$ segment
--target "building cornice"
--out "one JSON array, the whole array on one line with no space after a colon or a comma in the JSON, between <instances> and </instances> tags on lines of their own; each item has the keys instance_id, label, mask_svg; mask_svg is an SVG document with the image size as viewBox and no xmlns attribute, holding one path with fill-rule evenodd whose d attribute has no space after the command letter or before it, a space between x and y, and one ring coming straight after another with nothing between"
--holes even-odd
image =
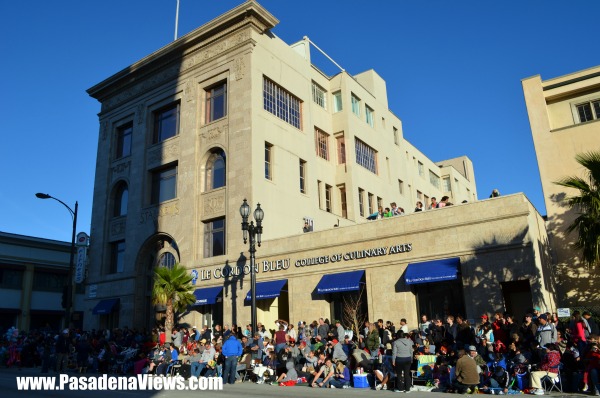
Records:
<instances>
[{"instance_id":1,"label":"building cornice","mask_svg":"<svg viewBox=\"0 0 600 398\"><path fill-rule=\"evenodd\" d=\"M153 76L153 80L143 85L145 90L168 79L172 76L176 76L185 69L190 67L190 61L183 59L193 54L201 53L205 60L225 50L229 50L250 39L250 34L241 32L236 36L236 32L249 28L260 34L266 33L280 22L276 18L254 0L250 0L196 29L101 82L87 90L89 95L103 102L103 111L123 101L122 95L118 98L122 101L110 99L111 96L129 86L133 87L149 76ZM104 106L106 100L110 101L109 106Z\"/></svg>"}]
</instances>

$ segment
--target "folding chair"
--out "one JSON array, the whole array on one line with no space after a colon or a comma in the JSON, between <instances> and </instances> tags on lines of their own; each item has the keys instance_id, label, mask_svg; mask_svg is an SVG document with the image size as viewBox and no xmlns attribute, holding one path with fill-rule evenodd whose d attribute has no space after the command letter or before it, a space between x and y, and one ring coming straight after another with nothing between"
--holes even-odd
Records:
<instances>
[{"instance_id":1,"label":"folding chair","mask_svg":"<svg viewBox=\"0 0 600 398\"><path fill-rule=\"evenodd\" d=\"M252 369L247 367L244 369L242 369L238 371L237 372L241 379L241 382L244 382L248 380L250 376L249 372L253 371L252 370Z\"/></svg>"},{"instance_id":2,"label":"folding chair","mask_svg":"<svg viewBox=\"0 0 600 398\"><path fill-rule=\"evenodd\" d=\"M558 392L563 393L562 381L561 374L562 366L561 362L558 367L551 369L556 371L549 371L541 380L543 386L545 381L546 386L545 390L548 392L555 390ZM558 375L553 378L548 373L555 373Z\"/></svg>"},{"instance_id":3,"label":"folding chair","mask_svg":"<svg viewBox=\"0 0 600 398\"><path fill-rule=\"evenodd\" d=\"M427 384L428 382L432 382L432 371L435 365L437 359L437 355L419 355L418 357L417 370L411 370L412 376L413 385L418 382ZM429 367L429 371L426 370L428 369L423 367Z\"/></svg>"}]
</instances>

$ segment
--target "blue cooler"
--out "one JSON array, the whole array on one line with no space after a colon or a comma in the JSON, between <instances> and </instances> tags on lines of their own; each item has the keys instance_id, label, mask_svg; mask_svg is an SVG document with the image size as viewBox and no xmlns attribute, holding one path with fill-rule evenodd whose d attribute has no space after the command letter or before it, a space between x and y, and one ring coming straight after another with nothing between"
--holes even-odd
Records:
<instances>
[{"instance_id":1,"label":"blue cooler","mask_svg":"<svg viewBox=\"0 0 600 398\"><path fill-rule=\"evenodd\" d=\"M368 384L367 374L354 374L353 376L354 384L354 388L369 388L369 382Z\"/></svg>"}]
</instances>

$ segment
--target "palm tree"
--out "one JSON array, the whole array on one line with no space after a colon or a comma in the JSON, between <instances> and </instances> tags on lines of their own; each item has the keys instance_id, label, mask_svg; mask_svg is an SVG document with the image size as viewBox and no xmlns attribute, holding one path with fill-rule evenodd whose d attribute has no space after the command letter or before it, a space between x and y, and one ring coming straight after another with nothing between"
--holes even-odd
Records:
<instances>
[{"instance_id":1,"label":"palm tree","mask_svg":"<svg viewBox=\"0 0 600 398\"><path fill-rule=\"evenodd\" d=\"M578 231L578 236L574 246L582 250L582 257L585 263L589 265L597 265L600 260L600 152L587 152L589 153L578 154L575 158L578 163L585 168L585 177L581 178L576 176L567 177L555 183L561 186L574 189L579 191L579 195L566 198L567 202L570 207L578 212L578 216L568 228L567 232Z\"/></svg>"},{"instance_id":2,"label":"palm tree","mask_svg":"<svg viewBox=\"0 0 600 398\"><path fill-rule=\"evenodd\" d=\"M176 264L172 267L157 267L154 272L154 281L152 298L153 304L165 305L166 309L165 330L167 341L170 341L171 333L174 323L174 311L182 311L195 302L195 297L193 293L192 277L186 268L179 264Z\"/></svg>"}]
</instances>

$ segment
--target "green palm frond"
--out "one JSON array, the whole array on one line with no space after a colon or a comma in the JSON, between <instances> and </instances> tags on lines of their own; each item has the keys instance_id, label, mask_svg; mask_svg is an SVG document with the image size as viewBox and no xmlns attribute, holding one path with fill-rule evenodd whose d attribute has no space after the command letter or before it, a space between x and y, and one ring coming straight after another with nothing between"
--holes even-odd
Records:
<instances>
[{"instance_id":1,"label":"green palm frond","mask_svg":"<svg viewBox=\"0 0 600 398\"><path fill-rule=\"evenodd\" d=\"M578 215L571 225L567 228L568 233L576 231L578 235L575 246L581 250L583 261L590 265L597 265L600 261L600 152L589 152L578 154L575 159L585 170L585 177L573 176L567 177L555 182L555 184L578 191L578 195L571 196L566 199L567 204L576 211Z\"/></svg>"},{"instance_id":2,"label":"green palm frond","mask_svg":"<svg viewBox=\"0 0 600 398\"><path fill-rule=\"evenodd\" d=\"M175 264L172 268L162 267L157 267L154 272L154 281L152 298L154 304L159 304L166 305L170 299L176 310L182 310L195 301L193 293L194 288L191 282L193 278L189 273L187 269L179 264Z\"/></svg>"}]
</instances>

